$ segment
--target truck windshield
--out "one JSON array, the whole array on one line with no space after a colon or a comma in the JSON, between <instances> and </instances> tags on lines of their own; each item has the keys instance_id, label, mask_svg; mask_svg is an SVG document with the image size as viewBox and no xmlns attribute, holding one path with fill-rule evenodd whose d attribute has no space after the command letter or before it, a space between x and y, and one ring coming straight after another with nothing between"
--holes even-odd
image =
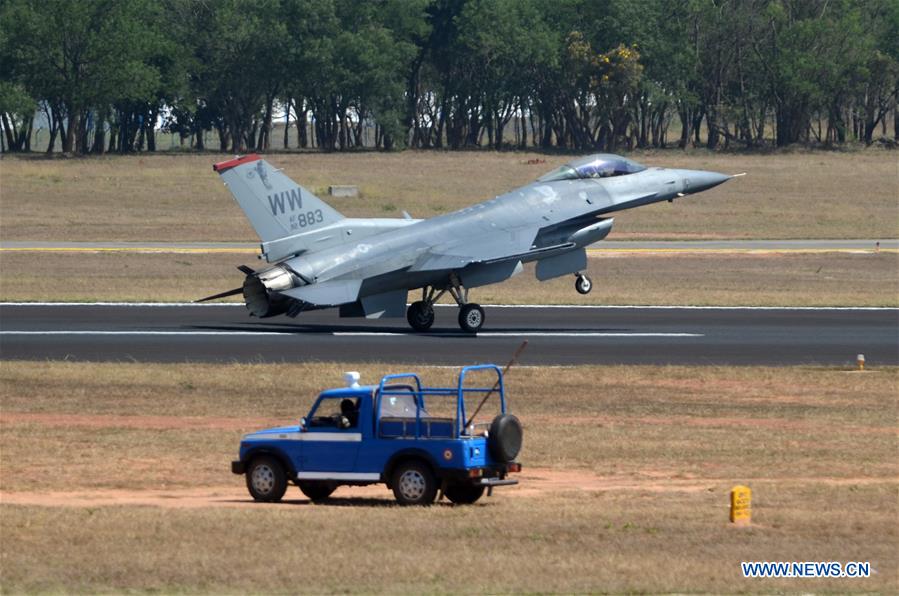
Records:
<instances>
[{"instance_id":1,"label":"truck windshield","mask_svg":"<svg viewBox=\"0 0 899 596\"><path fill-rule=\"evenodd\" d=\"M317 406L310 414L308 418L308 423L310 427L341 427L341 417L346 418L351 427L355 427L358 419L359 399L355 398L328 397L320 400Z\"/></svg>"}]
</instances>

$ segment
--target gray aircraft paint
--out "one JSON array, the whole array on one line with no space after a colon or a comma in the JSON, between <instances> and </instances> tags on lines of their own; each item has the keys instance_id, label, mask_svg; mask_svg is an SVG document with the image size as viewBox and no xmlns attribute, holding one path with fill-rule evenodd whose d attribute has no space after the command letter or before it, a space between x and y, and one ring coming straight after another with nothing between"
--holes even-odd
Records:
<instances>
[{"instance_id":1,"label":"gray aircraft paint","mask_svg":"<svg viewBox=\"0 0 899 596\"><path fill-rule=\"evenodd\" d=\"M484 202L426 220L346 218L258 156L251 155L214 166L261 238L262 256L275 267L248 275L243 291L250 311L260 317L285 312L294 315L305 309L340 306L342 316L403 316L406 291L425 287L468 289L502 281L521 271L522 263L538 261L537 276L541 281L564 275L582 273L586 268L585 247L607 236L614 224L609 214L654 202L669 201L716 186L731 177L713 172L660 168L647 168L618 156L599 154L576 160L530 184Z\"/></svg>"}]
</instances>

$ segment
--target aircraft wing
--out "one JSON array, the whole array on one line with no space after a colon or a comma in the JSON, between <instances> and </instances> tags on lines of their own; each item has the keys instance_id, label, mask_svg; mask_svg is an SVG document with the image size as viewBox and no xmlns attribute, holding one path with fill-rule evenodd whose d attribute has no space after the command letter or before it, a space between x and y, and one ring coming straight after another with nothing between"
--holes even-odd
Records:
<instances>
[{"instance_id":1,"label":"aircraft wing","mask_svg":"<svg viewBox=\"0 0 899 596\"><path fill-rule=\"evenodd\" d=\"M426 250L409 270L413 272L453 269L458 269L473 263L499 262L513 258L518 259L530 250L537 233L538 228L492 231L484 237L474 239L470 237L436 245Z\"/></svg>"}]
</instances>

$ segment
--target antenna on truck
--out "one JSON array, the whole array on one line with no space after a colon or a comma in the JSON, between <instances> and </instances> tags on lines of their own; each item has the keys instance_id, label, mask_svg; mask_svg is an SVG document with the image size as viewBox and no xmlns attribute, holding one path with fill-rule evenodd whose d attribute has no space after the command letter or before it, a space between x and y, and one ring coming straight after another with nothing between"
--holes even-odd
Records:
<instances>
[{"instance_id":1,"label":"antenna on truck","mask_svg":"<svg viewBox=\"0 0 899 596\"><path fill-rule=\"evenodd\" d=\"M471 416L462 427L464 429L468 427L477 415L490 396L499 388L500 383L500 379L498 378L494 385L486 395L484 396ZM503 378L509 370L517 361L521 354L528 345L528 340L524 340L515 352L510 360L502 371Z\"/></svg>"}]
</instances>

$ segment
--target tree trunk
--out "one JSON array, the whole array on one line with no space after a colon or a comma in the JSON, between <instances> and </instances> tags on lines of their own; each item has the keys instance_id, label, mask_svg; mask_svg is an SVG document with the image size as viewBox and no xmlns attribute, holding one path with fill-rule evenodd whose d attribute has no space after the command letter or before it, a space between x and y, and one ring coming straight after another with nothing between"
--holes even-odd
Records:
<instances>
[{"instance_id":1,"label":"tree trunk","mask_svg":"<svg viewBox=\"0 0 899 596\"><path fill-rule=\"evenodd\" d=\"M299 146L302 148L307 148L308 144L307 129L308 124L307 119L307 111L305 101L303 101L301 106L300 102L296 106L296 127L298 132L299 142Z\"/></svg>"},{"instance_id":2,"label":"tree trunk","mask_svg":"<svg viewBox=\"0 0 899 596\"><path fill-rule=\"evenodd\" d=\"M105 113L102 117L98 112L97 120L94 129L94 140L91 149L91 153L103 154L105 150Z\"/></svg>"},{"instance_id":3,"label":"tree trunk","mask_svg":"<svg viewBox=\"0 0 899 596\"><path fill-rule=\"evenodd\" d=\"M288 150L289 146L289 137L290 115L292 100L288 97L286 104L286 109L285 124L283 138L283 148Z\"/></svg>"},{"instance_id":4,"label":"tree trunk","mask_svg":"<svg viewBox=\"0 0 899 596\"><path fill-rule=\"evenodd\" d=\"M77 121L78 119L76 115L77 110L71 109L69 113L69 119L68 126L63 136L62 151L64 153L72 153L73 151L76 133L78 126Z\"/></svg>"},{"instance_id":5,"label":"tree trunk","mask_svg":"<svg viewBox=\"0 0 899 596\"><path fill-rule=\"evenodd\" d=\"M157 149L156 143L155 128L158 116L158 110L155 106L150 109L146 119L144 122L144 126L146 131L147 149L148 151L155 152Z\"/></svg>"},{"instance_id":6,"label":"tree trunk","mask_svg":"<svg viewBox=\"0 0 899 596\"><path fill-rule=\"evenodd\" d=\"M16 144L12 127L5 111L0 114L0 124L2 124L6 145L11 153L12 152L16 151Z\"/></svg>"},{"instance_id":7,"label":"tree trunk","mask_svg":"<svg viewBox=\"0 0 899 596\"><path fill-rule=\"evenodd\" d=\"M684 108L677 111L681 122L681 136L678 145L679 148L684 150L686 149L692 135L692 131L693 117L690 110L688 108Z\"/></svg>"}]
</instances>

